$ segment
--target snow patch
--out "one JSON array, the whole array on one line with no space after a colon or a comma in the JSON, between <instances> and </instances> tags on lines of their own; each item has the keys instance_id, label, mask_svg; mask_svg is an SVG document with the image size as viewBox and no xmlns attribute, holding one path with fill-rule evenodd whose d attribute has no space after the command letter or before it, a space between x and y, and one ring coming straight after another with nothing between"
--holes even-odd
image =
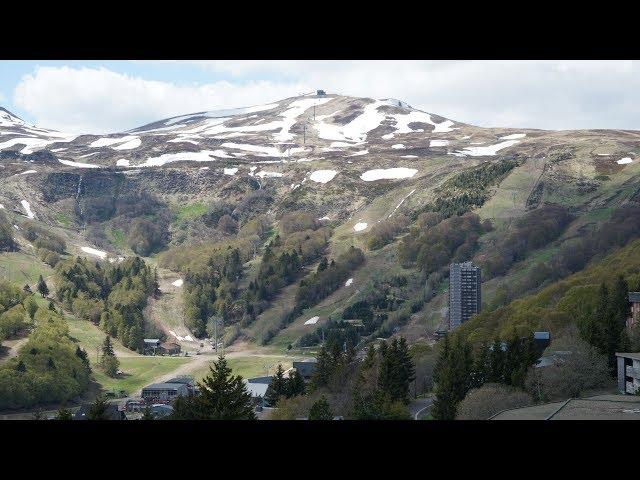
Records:
<instances>
[{"instance_id":1,"label":"snow patch","mask_svg":"<svg viewBox=\"0 0 640 480\"><path fill-rule=\"evenodd\" d=\"M186 152L163 154L157 157L150 157L142 164L136 166L140 167L145 167L162 166L168 163L183 161L208 162L216 161L211 157L224 158L234 158L226 154L224 150L216 149L218 150L203 150L199 152Z\"/></svg>"},{"instance_id":2,"label":"snow patch","mask_svg":"<svg viewBox=\"0 0 640 480\"><path fill-rule=\"evenodd\" d=\"M631 158L627 157L621 159L616 162L618 164L624 165L625 164L629 164L633 162L633 161Z\"/></svg>"},{"instance_id":3,"label":"snow patch","mask_svg":"<svg viewBox=\"0 0 640 480\"><path fill-rule=\"evenodd\" d=\"M140 138L136 138L132 140L122 144L116 147L111 147L115 150L128 150L138 148L141 144L142 143Z\"/></svg>"},{"instance_id":4,"label":"snow patch","mask_svg":"<svg viewBox=\"0 0 640 480\"><path fill-rule=\"evenodd\" d=\"M101 258L102 259L106 258L107 254L107 252L106 252L89 247L81 247L82 251L91 255L97 256Z\"/></svg>"},{"instance_id":5,"label":"snow patch","mask_svg":"<svg viewBox=\"0 0 640 480\"><path fill-rule=\"evenodd\" d=\"M406 147L402 144L395 144L390 147L393 149L405 149Z\"/></svg>"},{"instance_id":6,"label":"snow patch","mask_svg":"<svg viewBox=\"0 0 640 480\"><path fill-rule=\"evenodd\" d=\"M173 286L177 287L181 287L183 284L183 279L178 279L173 282L172 283Z\"/></svg>"},{"instance_id":7,"label":"snow patch","mask_svg":"<svg viewBox=\"0 0 640 480\"><path fill-rule=\"evenodd\" d=\"M304 322L304 325L311 325L316 324L319 319L318 315L313 317Z\"/></svg>"},{"instance_id":8,"label":"snow patch","mask_svg":"<svg viewBox=\"0 0 640 480\"><path fill-rule=\"evenodd\" d=\"M430 142L429 146L432 147L442 147L450 145L448 140L430 140Z\"/></svg>"},{"instance_id":9,"label":"snow patch","mask_svg":"<svg viewBox=\"0 0 640 480\"><path fill-rule=\"evenodd\" d=\"M370 152L367 150L362 150L348 156L352 157L359 156L360 156L368 154Z\"/></svg>"},{"instance_id":10,"label":"snow patch","mask_svg":"<svg viewBox=\"0 0 640 480\"><path fill-rule=\"evenodd\" d=\"M368 225L368 223L364 222L357 222L353 228L356 232L362 231L366 229Z\"/></svg>"},{"instance_id":11,"label":"snow patch","mask_svg":"<svg viewBox=\"0 0 640 480\"><path fill-rule=\"evenodd\" d=\"M29 170L22 172L16 175L24 175L33 173L37 173L37 171L35 170Z\"/></svg>"},{"instance_id":12,"label":"snow patch","mask_svg":"<svg viewBox=\"0 0 640 480\"><path fill-rule=\"evenodd\" d=\"M404 202L404 201L416 191L416 188L409 193L409 194L404 197L387 218L390 218L398 209Z\"/></svg>"},{"instance_id":13,"label":"snow patch","mask_svg":"<svg viewBox=\"0 0 640 480\"><path fill-rule=\"evenodd\" d=\"M120 159L116 161L116 166L122 166L126 167L130 166L130 161L127 159Z\"/></svg>"},{"instance_id":14,"label":"snow patch","mask_svg":"<svg viewBox=\"0 0 640 480\"><path fill-rule=\"evenodd\" d=\"M501 140L511 140L520 139L526 137L526 134L524 133L516 133L518 134L513 134L501 137L498 138Z\"/></svg>"},{"instance_id":15,"label":"snow patch","mask_svg":"<svg viewBox=\"0 0 640 480\"><path fill-rule=\"evenodd\" d=\"M351 285L352 285L353 281L353 278L350 278L346 281L344 286L347 287Z\"/></svg>"},{"instance_id":16,"label":"snow patch","mask_svg":"<svg viewBox=\"0 0 640 480\"><path fill-rule=\"evenodd\" d=\"M79 168L100 168L100 166L98 165L86 163L82 163L76 162L70 160L58 159L59 162L65 165L74 167Z\"/></svg>"},{"instance_id":17,"label":"snow patch","mask_svg":"<svg viewBox=\"0 0 640 480\"><path fill-rule=\"evenodd\" d=\"M401 166L400 168L378 169L370 170L363 173L360 178L365 181L374 181L384 179L398 179L411 178L417 173L417 169L406 168Z\"/></svg>"},{"instance_id":18,"label":"snow patch","mask_svg":"<svg viewBox=\"0 0 640 480\"><path fill-rule=\"evenodd\" d=\"M261 178L268 177L282 177L284 173L267 171L262 170L256 174L255 175Z\"/></svg>"},{"instance_id":19,"label":"snow patch","mask_svg":"<svg viewBox=\"0 0 640 480\"><path fill-rule=\"evenodd\" d=\"M224 168L223 171L224 174L227 175L233 176L238 172L238 168Z\"/></svg>"},{"instance_id":20,"label":"snow patch","mask_svg":"<svg viewBox=\"0 0 640 480\"><path fill-rule=\"evenodd\" d=\"M32 210L31 209L29 202L25 200L22 200L21 203L26 213L28 218L31 219L35 218L35 216Z\"/></svg>"},{"instance_id":21,"label":"snow patch","mask_svg":"<svg viewBox=\"0 0 640 480\"><path fill-rule=\"evenodd\" d=\"M326 183L332 180L338 172L334 170L319 170L314 172L310 175L309 179L315 182L320 183Z\"/></svg>"},{"instance_id":22,"label":"snow patch","mask_svg":"<svg viewBox=\"0 0 640 480\"><path fill-rule=\"evenodd\" d=\"M520 142L517 140L507 140L493 145L482 147L467 147L464 149L456 152L464 155L475 156L494 156L498 151L516 144Z\"/></svg>"}]
</instances>

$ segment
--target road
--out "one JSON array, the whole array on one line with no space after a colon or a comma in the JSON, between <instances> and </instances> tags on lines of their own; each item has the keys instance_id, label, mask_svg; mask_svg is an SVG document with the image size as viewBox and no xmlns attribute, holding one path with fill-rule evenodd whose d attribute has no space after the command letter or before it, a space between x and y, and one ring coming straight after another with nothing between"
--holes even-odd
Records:
<instances>
[{"instance_id":1,"label":"road","mask_svg":"<svg viewBox=\"0 0 640 480\"><path fill-rule=\"evenodd\" d=\"M408 407L413 420L419 420L427 415L433 403L434 397L428 397L426 398L421 398L413 400Z\"/></svg>"}]
</instances>

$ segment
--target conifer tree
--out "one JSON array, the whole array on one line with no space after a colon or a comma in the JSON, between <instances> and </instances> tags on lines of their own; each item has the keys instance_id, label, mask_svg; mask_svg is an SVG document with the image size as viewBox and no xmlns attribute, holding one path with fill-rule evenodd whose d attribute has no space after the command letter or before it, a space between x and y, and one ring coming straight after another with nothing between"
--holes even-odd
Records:
<instances>
[{"instance_id":1,"label":"conifer tree","mask_svg":"<svg viewBox=\"0 0 640 480\"><path fill-rule=\"evenodd\" d=\"M199 392L196 398L198 405L197 411L202 419L225 420L255 420L251 396L245 386L241 376L234 376L225 359L222 355L210 368L210 373L198 384Z\"/></svg>"},{"instance_id":2,"label":"conifer tree","mask_svg":"<svg viewBox=\"0 0 640 480\"><path fill-rule=\"evenodd\" d=\"M313 404L309 412L308 420L332 420L334 416L329 404L324 394L320 399Z\"/></svg>"},{"instance_id":3,"label":"conifer tree","mask_svg":"<svg viewBox=\"0 0 640 480\"><path fill-rule=\"evenodd\" d=\"M72 420L72 415L69 409L66 408L66 404L62 403L59 408L57 412L57 414L55 418L57 420Z\"/></svg>"},{"instance_id":4,"label":"conifer tree","mask_svg":"<svg viewBox=\"0 0 640 480\"><path fill-rule=\"evenodd\" d=\"M366 353L365 357L361 366L365 369L371 368L375 363L376 357L376 352L375 347L372 342L368 347Z\"/></svg>"},{"instance_id":5,"label":"conifer tree","mask_svg":"<svg viewBox=\"0 0 640 480\"><path fill-rule=\"evenodd\" d=\"M105 356L114 356L114 352L112 344L110 335L106 335L104 342L103 340L102 351L102 355Z\"/></svg>"},{"instance_id":6,"label":"conifer tree","mask_svg":"<svg viewBox=\"0 0 640 480\"><path fill-rule=\"evenodd\" d=\"M502 343L499 338L496 337L490 350L489 357L489 368L488 381L495 383L504 383L505 374L505 354Z\"/></svg>"},{"instance_id":7,"label":"conifer tree","mask_svg":"<svg viewBox=\"0 0 640 480\"><path fill-rule=\"evenodd\" d=\"M287 382L284 377L284 371L281 364L278 364L277 371L269 385L265 394L265 400L268 406L273 407L276 405L281 396L286 396L287 386Z\"/></svg>"},{"instance_id":8,"label":"conifer tree","mask_svg":"<svg viewBox=\"0 0 640 480\"><path fill-rule=\"evenodd\" d=\"M43 298L47 297L49 293L49 289L47 285L42 276L43 275L40 275L38 280L37 287L38 292L40 293Z\"/></svg>"},{"instance_id":9,"label":"conifer tree","mask_svg":"<svg viewBox=\"0 0 640 480\"><path fill-rule=\"evenodd\" d=\"M314 388L318 388L326 385L332 372L331 367L331 359L329 354L326 349L325 345L322 345L318 354L317 359L316 367L313 374L312 379L312 384Z\"/></svg>"},{"instance_id":10,"label":"conifer tree","mask_svg":"<svg viewBox=\"0 0 640 480\"><path fill-rule=\"evenodd\" d=\"M287 398L294 397L294 396L303 395L305 391L305 385L304 380L300 373L296 369L290 374L287 380Z\"/></svg>"},{"instance_id":11,"label":"conifer tree","mask_svg":"<svg viewBox=\"0 0 640 480\"><path fill-rule=\"evenodd\" d=\"M154 420L154 418L152 410L150 406L148 405L146 405L143 411L143 416L140 418L143 420Z\"/></svg>"},{"instance_id":12,"label":"conifer tree","mask_svg":"<svg viewBox=\"0 0 640 480\"><path fill-rule=\"evenodd\" d=\"M92 420L108 420L107 410L108 406L106 399L99 395L90 406L87 415L87 419Z\"/></svg>"}]
</instances>

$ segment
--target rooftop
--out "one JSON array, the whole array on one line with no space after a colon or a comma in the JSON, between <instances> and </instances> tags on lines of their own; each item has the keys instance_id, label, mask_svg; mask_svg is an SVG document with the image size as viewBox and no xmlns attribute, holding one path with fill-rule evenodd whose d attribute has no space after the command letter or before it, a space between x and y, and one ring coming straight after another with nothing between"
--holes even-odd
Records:
<instances>
[{"instance_id":1,"label":"rooftop","mask_svg":"<svg viewBox=\"0 0 640 480\"><path fill-rule=\"evenodd\" d=\"M640 420L640 397L636 396L611 394L569 400L538 405L503 411L493 416L489 420Z\"/></svg>"},{"instance_id":2,"label":"rooftop","mask_svg":"<svg viewBox=\"0 0 640 480\"><path fill-rule=\"evenodd\" d=\"M640 303L640 292L629 292L629 296L628 297L630 302L635 303Z\"/></svg>"},{"instance_id":3,"label":"rooftop","mask_svg":"<svg viewBox=\"0 0 640 480\"><path fill-rule=\"evenodd\" d=\"M174 389L176 390L181 388L184 387L184 383L155 383L157 384L152 384L147 386L142 389L145 390L163 390Z\"/></svg>"},{"instance_id":4,"label":"rooftop","mask_svg":"<svg viewBox=\"0 0 640 480\"><path fill-rule=\"evenodd\" d=\"M245 380L245 386L247 390L254 398L259 396L264 397L269 386L269 384L263 383L250 383Z\"/></svg>"},{"instance_id":5,"label":"rooftop","mask_svg":"<svg viewBox=\"0 0 640 480\"><path fill-rule=\"evenodd\" d=\"M616 352L615 356L620 357L629 358L637 360L640 360L640 352Z\"/></svg>"}]
</instances>

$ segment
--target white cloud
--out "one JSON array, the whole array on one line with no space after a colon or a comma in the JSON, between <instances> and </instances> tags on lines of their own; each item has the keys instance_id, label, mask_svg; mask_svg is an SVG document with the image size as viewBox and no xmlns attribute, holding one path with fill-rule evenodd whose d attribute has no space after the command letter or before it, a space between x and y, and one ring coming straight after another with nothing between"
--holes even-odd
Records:
<instances>
[{"instance_id":1,"label":"white cloud","mask_svg":"<svg viewBox=\"0 0 640 480\"><path fill-rule=\"evenodd\" d=\"M640 129L640 74L637 62L623 61L295 61L188 61L227 80L201 85L183 85L147 80L103 69L42 67L22 79L14 94L15 103L34 116L41 125L71 131L121 131L170 116L211 109L237 107L270 102L321 88L333 93L380 98L391 97L401 99L418 108L462 122L483 126L560 129L585 128L617 128Z\"/></svg>"},{"instance_id":2,"label":"white cloud","mask_svg":"<svg viewBox=\"0 0 640 480\"><path fill-rule=\"evenodd\" d=\"M14 92L14 103L30 113L39 125L77 133L103 133L126 130L167 117L206 110L254 105L295 95L301 88L295 83L282 84L258 80L232 83L223 81L202 85L178 85L166 82L148 80L115 72L102 68L38 67L34 73L23 77Z\"/></svg>"}]
</instances>

